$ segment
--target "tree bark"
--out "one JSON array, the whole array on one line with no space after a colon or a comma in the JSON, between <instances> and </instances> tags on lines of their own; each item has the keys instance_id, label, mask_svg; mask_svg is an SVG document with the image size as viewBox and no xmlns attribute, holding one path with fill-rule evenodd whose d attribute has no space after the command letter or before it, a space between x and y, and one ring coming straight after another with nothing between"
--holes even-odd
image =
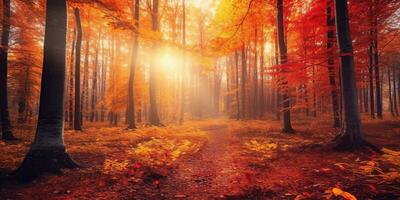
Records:
<instances>
[{"instance_id":1,"label":"tree bark","mask_svg":"<svg viewBox=\"0 0 400 200\"><path fill-rule=\"evenodd\" d=\"M382 98L381 83L380 76L379 61L378 42L378 34L376 26L376 22L374 25L375 27L372 32L373 32L373 48L374 64L375 74L376 90L376 94L377 112L377 116L380 120L381 119L383 118L382 113Z\"/></svg>"},{"instance_id":2,"label":"tree bark","mask_svg":"<svg viewBox=\"0 0 400 200\"><path fill-rule=\"evenodd\" d=\"M388 66L387 70L388 86L388 92L389 104L389 108L392 118L395 115L394 112L392 93L391 78L390 66L389 68Z\"/></svg>"},{"instance_id":3,"label":"tree bark","mask_svg":"<svg viewBox=\"0 0 400 200\"><path fill-rule=\"evenodd\" d=\"M283 0L277 0L278 15L277 20L278 28L277 26L278 34L278 44L280 55L280 64L283 65L287 64L287 47L284 38L283 7ZM289 91L288 90L288 84L287 80L283 77L282 84L282 94L283 124L283 128L282 132L287 133L294 133L294 131L291 125L290 108L290 99L288 95ZM281 70L281 72L285 73L285 70Z\"/></svg>"},{"instance_id":4,"label":"tree bark","mask_svg":"<svg viewBox=\"0 0 400 200\"><path fill-rule=\"evenodd\" d=\"M237 110L237 116L236 116L238 120L241 118L240 102L239 91L239 56L237 51L235 51L235 70L236 78L235 76L236 90L236 94Z\"/></svg>"},{"instance_id":5,"label":"tree bark","mask_svg":"<svg viewBox=\"0 0 400 200\"><path fill-rule=\"evenodd\" d=\"M179 124L182 125L184 120L184 115L185 101L184 97L185 93L184 85L185 79L184 80L185 75L186 59L186 49L185 51L186 45L186 11L185 0L182 0L182 37L183 55L181 77L181 92L180 101L181 99L180 105Z\"/></svg>"},{"instance_id":6,"label":"tree bark","mask_svg":"<svg viewBox=\"0 0 400 200\"><path fill-rule=\"evenodd\" d=\"M160 126L163 124L161 124L158 112L157 103L157 99L156 90L157 86L156 73L156 66L155 59L152 59L150 67L149 78L149 82L150 82L149 86L150 106L149 121L150 125ZM153 0L152 11L151 18L152 16L152 31L157 32L159 31L159 0ZM153 41L152 52L156 53L158 49L158 43L157 41Z\"/></svg>"},{"instance_id":7,"label":"tree bark","mask_svg":"<svg viewBox=\"0 0 400 200\"><path fill-rule=\"evenodd\" d=\"M332 107L333 119L333 127L340 127L339 107L338 102L338 97L336 89L336 76L334 66L334 58L333 53L334 49L334 27L335 23L332 11L332 1L328 0L327 13L327 25L328 29L327 36L327 40L328 62L328 71L329 81L331 92Z\"/></svg>"},{"instance_id":8,"label":"tree bark","mask_svg":"<svg viewBox=\"0 0 400 200\"><path fill-rule=\"evenodd\" d=\"M82 34L82 30L80 16L80 12L79 8L75 8L74 11L75 18L76 22L77 36L76 44L75 67L75 102L74 123L74 130L78 131L82 130L81 125L81 101L80 97L81 93L80 88L80 70L81 52Z\"/></svg>"},{"instance_id":9,"label":"tree bark","mask_svg":"<svg viewBox=\"0 0 400 200\"><path fill-rule=\"evenodd\" d=\"M395 66L393 66L392 78L393 82L393 104L394 112L396 116L399 116L399 114L397 102L397 98L396 77L397 72Z\"/></svg>"},{"instance_id":10,"label":"tree bark","mask_svg":"<svg viewBox=\"0 0 400 200\"><path fill-rule=\"evenodd\" d=\"M42 77L40 99L39 115L36 133L34 141L21 166L17 169L16 174L17 179L21 182L29 182L45 172L60 173L60 168L75 168L79 166L71 159L66 151L63 138L64 126L65 79L66 63L65 64L66 42L67 12L66 0L53 0L47 1L46 12L46 22L44 48L44 56Z\"/></svg>"},{"instance_id":11,"label":"tree bark","mask_svg":"<svg viewBox=\"0 0 400 200\"><path fill-rule=\"evenodd\" d=\"M245 45L243 44L241 52L242 69L241 72L241 106L241 119L247 118L246 117L246 83L247 69L247 65L245 49Z\"/></svg>"},{"instance_id":12,"label":"tree bark","mask_svg":"<svg viewBox=\"0 0 400 200\"><path fill-rule=\"evenodd\" d=\"M11 9L10 4L11 4L10 0L3 0L3 13L2 34L1 38L0 61L0 113L2 137L3 140L14 140L15 138L12 133L8 103L8 83L7 79L8 69L8 51L9 45L10 25Z\"/></svg>"},{"instance_id":13,"label":"tree bark","mask_svg":"<svg viewBox=\"0 0 400 200\"><path fill-rule=\"evenodd\" d=\"M333 149L340 151L358 149L366 145L378 151L378 149L364 140L361 131L361 124L357 101L357 95L354 60L352 42L350 33L349 18L347 0L335 0L336 27L338 44L340 51L340 58L342 93L344 112L342 128L342 132L336 137L336 143Z\"/></svg>"},{"instance_id":14,"label":"tree bark","mask_svg":"<svg viewBox=\"0 0 400 200\"><path fill-rule=\"evenodd\" d=\"M139 23L139 10L140 2L139 0L135 0L134 11L134 19L135 31L133 37L133 44L132 51L131 64L129 80L128 89L128 129L136 129L135 114L135 107L134 88L135 72L138 49L138 45Z\"/></svg>"},{"instance_id":15,"label":"tree bark","mask_svg":"<svg viewBox=\"0 0 400 200\"><path fill-rule=\"evenodd\" d=\"M373 65L372 48L372 40L371 43L371 47L370 45L368 52L369 50L369 65L368 69L369 75L369 91L370 109L370 117L373 119L375 119L375 99L374 95L373 70Z\"/></svg>"}]
</instances>

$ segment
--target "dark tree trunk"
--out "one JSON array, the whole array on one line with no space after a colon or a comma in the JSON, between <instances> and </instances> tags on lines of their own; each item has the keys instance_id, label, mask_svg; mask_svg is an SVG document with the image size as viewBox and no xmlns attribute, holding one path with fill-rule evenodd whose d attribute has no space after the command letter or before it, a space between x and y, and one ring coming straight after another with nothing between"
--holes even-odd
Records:
<instances>
[{"instance_id":1,"label":"dark tree trunk","mask_svg":"<svg viewBox=\"0 0 400 200\"><path fill-rule=\"evenodd\" d=\"M66 0L52 0L47 2L46 11L46 22L44 48L44 56L41 89L39 115L35 139L22 164L16 172L16 176L19 181L24 182L30 181L34 179L44 172L60 173L60 168L74 168L78 167L70 157L66 151L63 139L64 109L65 95L64 91L65 87L65 75L66 65L65 61L66 41L67 13Z\"/></svg>"},{"instance_id":2,"label":"dark tree trunk","mask_svg":"<svg viewBox=\"0 0 400 200\"><path fill-rule=\"evenodd\" d=\"M287 64L287 47L284 38L283 7L283 0L277 0L278 15L277 20L278 28L277 26L278 34L278 44L280 55L280 64L283 65ZM291 125L290 108L290 99L288 95L288 82L283 77L282 84L282 93L283 125L283 129L282 131L286 133L294 133L294 131ZM285 73L285 70L280 71L284 73Z\"/></svg>"},{"instance_id":3,"label":"dark tree trunk","mask_svg":"<svg viewBox=\"0 0 400 200\"><path fill-rule=\"evenodd\" d=\"M393 105L394 111L397 117L398 115L399 117L399 113L397 103L397 97L396 82L396 72L397 74L395 66L393 66L392 78L393 82Z\"/></svg>"},{"instance_id":4,"label":"dark tree trunk","mask_svg":"<svg viewBox=\"0 0 400 200\"><path fill-rule=\"evenodd\" d=\"M382 97L381 84L380 75L379 62L378 43L378 34L377 29L375 24L375 27L373 31L373 51L374 61L375 75L376 89L376 93L377 111L377 117L380 119L382 119Z\"/></svg>"},{"instance_id":5,"label":"dark tree trunk","mask_svg":"<svg viewBox=\"0 0 400 200\"><path fill-rule=\"evenodd\" d=\"M387 70L388 86L388 92L389 104L389 108L391 115L392 116L396 115L394 113L392 93L391 78L390 66L389 68L388 66Z\"/></svg>"},{"instance_id":6,"label":"dark tree trunk","mask_svg":"<svg viewBox=\"0 0 400 200\"><path fill-rule=\"evenodd\" d=\"M3 0L3 12L2 35L1 39L0 60L0 115L2 131L2 140L14 140L15 138L11 131L11 126L9 110L8 105L8 85L7 81L8 67L8 53L10 29L10 19L11 15L10 0Z\"/></svg>"},{"instance_id":7,"label":"dark tree trunk","mask_svg":"<svg viewBox=\"0 0 400 200\"><path fill-rule=\"evenodd\" d=\"M369 65L368 69L369 75L369 91L370 109L370 117L373 119L375 119L375 102L374 92L373 75L373 65L372 48L372 43L371 46L369 48Z\"/></svg>"},{"instance_id":8,"label":"dark tree trunk","mask_svg":"<svg viewBox=\"0 0 400 200\"><path fill-rule=\"evenodd\" d=\"M74 130L78 130L78 131L82 130L81 125L81 103L80 94L81 96L80 89L80 70L81 52L82 34L82 30L80 16L80 11L78 8L74 8L74 13L76 21L77 31L76 51L75 60L75 102L74 123Z\"/></svg>"},{"instance_id":9,"label":"dark tree trunk","mask_svg":"<svg viewBox=\"0 0 400 200\"><path fill-rule=\"evenodd\" d=\"M255 27L254 38L255 36L254 43L254 61L253 82L254 86L253 91L253 118L255 119L259 117L260 110L259 109L259 104L258 99L259 101L258 88L258 57L257 44L258 46L257 39L258 38L257 31L257 27Z\"/></svg>"},{"instance_id":10,"label":"dark tree trunk","mask_svg":"<svg viewBox=\"0 0 400 200\"><path fill-rule=\"evenodd\" d=\"M131 64L129 80L128 89L128 117L127 115L128 123L128 129L136 129L135 118L135 105L134 90L135 70L136 63L137 57L138 46L138 42L139 16L139 5L140 1L139 0L135 0L134 13L134 24L136 29L134 34L133 37L133 44L132 51Z\"/></svg>"},{"instance_id":11,"label":"dark tree trunk","mask_svg":"<svg viewBox=\"0 0 400 200\"><path fill-rule=\"evenodd\" d=\"M340 51L340 58L342 93L344 112L342 128L342 132L336 137L336 143L334 148L338 151L359 149L365 145L372 147L378 151L380 150L366 142L363 138L361 130L361 124L357 101L357 95L354 60L352 42L350 33L349 18L347 0L335 0L336 27L338 44Z\"/></svg>"},{"instance_id":12,"label":"dark tree trunk","mask_svg":"<svg viewBox=\"0 0 400 200\"><path fill-rule=\"evenodd\" d=\"M247 65L245 49L244 43L242 47L241 58L242 63L241 68L242 66L241 73L241 106L241 117L239 118L243 119L246 118L246 83L247 69Z\"/></svg>"},{"instance_id":13,"label":"dark tree trunk","mask_svg":"<svg viewBox=\"0 0 400 200\"><path fill-rule=\"evenodd\" d=\"M149 80L150 83L149 86L150 105L149 122L152 125L158 126L162 125L159 117L157 105L157 95L156 90L157 86L156 73L156 66L155 59L152 59L150 67ZM152 11L152 30L156 32L160 31L159 30L159 0L153 0ZM153 44L152 49L155 53L158 49L158 42L153 40Z\"/></svg>"},{"instance_id":14,"label":"dark tree trunk","mask_svg":"<svg viewBox=\"0 0 400 200\"><path fill-rule=\"evenodd\" d=\"M91 122L96 121L98 121L97 103L98 93L98 68L99 52L100 44L99 46L100 40L100 32L99 35L98 41L96 45L96 49L95 56L93 73L92 82L92 88L91 107L91 113L90 120Z\"/></svg>"},{"instance_id":15,"label":"dark tree trunk","mask_svg":"<svg viewBox=\"0 0 400 200\"><path fill-rule=\"evenodd\" d=\"M77 33L75 29L74 29L73 33L73 37L71 49L70 60L70 64L69 83L68 88L68 112L67 110L68 116L67 120L69 123L69 127L72 128L73 126L74 119L73 106L73 93L74 81L73 83L74 77L74 60L76 40L76 35Z\"/></svg>"},{"instance_id":16,"label":"dark tree trunk","mask_svg":"<svg viewBox=\"0 0 400 200\"><path fill-rule=\"evenodd\" d=\"M332 10L332 1L330 0L328 1L327 12L327 23L328 29L327 36L327 40L328 62L328 68L329 80L331 92L332 107L333 117L333 127L340 127L339 107L338 102L338 97L336 87L336 82L335 78L336 76L334 66L334 58L333 54L334 48L334 29L335 21Z\"/></svg>"},{"instance_id":17,"label":"dark tree trunk","mask_svg":"<svg viewBox=\"0 0 400 200\"><path fill-rule=\"evenodd\" d=\"M260 61L260 89L259 106L259 116L260 118L264 116L265 110L265 106L266 102L265 97L264 81L265 77L264 72L264 42L261 43ZM264 37L263 26L261 29L261 36Z\"/></svg>"}]
</instances>

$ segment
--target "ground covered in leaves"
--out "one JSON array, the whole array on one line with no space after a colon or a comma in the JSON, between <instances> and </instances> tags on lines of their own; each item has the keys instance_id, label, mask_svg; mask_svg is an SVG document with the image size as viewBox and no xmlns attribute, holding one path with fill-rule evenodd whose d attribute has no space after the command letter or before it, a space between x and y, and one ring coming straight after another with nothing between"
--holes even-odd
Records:
<instances>
[{"instance_id":1,"label":"ground covered in leaves","mask_svg":"<svg viewBox=\"0 0 400 200\"><path fill-rule=\"evenodd\" d=\"M326 122L311 120L298 121L293 124L297 134L289 135L280 133L280 122L263 120L255 121L237 121L225 119L213 119L200 121L186 122L184 126L144 127L134 131L129 131L122 128L99 128L95 125L82 132L66 131L65 140L67 148L72 157L84 167L76 170L64 170L63 176L47 174L29 184L19 185L8 174L20 164L33 138L33 133L30 128L16 130L16 136L23 139L10 143L0 142L0 199L298 199L400 199L400 120L370 121L364 120L363 132L368 140L383 148L384 153L380 155L368 151L348 153L333 152L328 144L339 130L331 128Z\"/></svg>"}]
</instances>

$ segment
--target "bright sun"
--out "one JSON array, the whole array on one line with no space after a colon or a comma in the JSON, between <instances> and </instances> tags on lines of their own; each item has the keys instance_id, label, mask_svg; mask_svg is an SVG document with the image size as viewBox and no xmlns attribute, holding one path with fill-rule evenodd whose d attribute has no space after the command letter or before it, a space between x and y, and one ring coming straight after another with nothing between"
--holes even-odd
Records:
<instances>
[{"instance_id":1,"label":"bright sun","mask_svg":"<svg viewBox=\"0 0 400 200\"><path fill-rule=\"evenodd\" d=\"M161 59L157 62L159 62L159 65L164 72L164 73L172 75L181 72L182 66L182 57L177 53L169 51L164 51L160 57Z\"/></svg>"}]
</instances>

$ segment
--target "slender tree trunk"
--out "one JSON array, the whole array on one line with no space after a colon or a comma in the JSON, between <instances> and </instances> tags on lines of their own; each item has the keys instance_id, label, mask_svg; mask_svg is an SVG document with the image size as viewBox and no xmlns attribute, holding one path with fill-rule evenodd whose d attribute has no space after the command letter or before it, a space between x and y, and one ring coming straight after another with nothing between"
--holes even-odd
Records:
<instances>
[{"instance_id":1,"label":"slender tree trunk","mask_svg":"<svg viewBox=\"0 0 400 200\"><path fill-rule=\"evenodd\" d=\"M253 104L253 118L256 119L259 115L260 111L259 108L259 104L258 99L259 101L258 88L258 53L257 49L258 41L257 43L258 38L257 31L258 31L256 26L255 28L254 37L254 69L253 73L254 85L253 91L254 95Z\"/></svg>"},{"instance_id":2,"label":"slender tree trunk","mask_svg":"<svg viewBox=\"0 0 400 200\"><path fill-rule=\"evenodd\" d=\"M74 58L76 46L76 37L77 33L75 29L73 31L73 37L71 49L70 60L70 68L69 79L69 83L68 92L69 90L68 99L68 117L69 127L72 128L73 128L74 119L73 106L73 100L74 78Z\"/></svg>"},{"instance_id":3,"label":"slender tree trunk","mask_svg":"<svg viewBox=\"0 0 400 200\"><path fill-rule=\"evenodd\" d=\"M235 51L235 72L236 76L235 80L236 86L236 94L237 110L237 119L239 120L241 117L240 103L239 90L239 56L237 51Z\"/></svg>"},{"instance_id":4,"label":"slender tree trunk","mask_svg":"<svg viewBox=\"0 0 400 200\"><path fill-rule=\"evenodd\" d=\"M397 97L396 82L396 72L397 74L395 66L393 66L392 78L393 82L393 103L394 111L397 117L398 115L399 117L399 113L397 103Z\"/></svg>"},{"instance_id":5,"label":"slender tree trunk","mask_svg":"<svg viewBox=\"0 0 400 200\"><path fill-rule=\"evenodd\" d=\"M85 115L86 120L88 120L89 114L88 116L89 106L89 79L88 81L89 73L89 65L90 47L90 36L88 35L86 39L85 56L84 66L83 85L83 92L82 97L83 95L81 106L82 104L83 109L82 110ZM83 125L83 117L81 118L82 122L81 122Z\"/></svg>"},{"instance_id":6,"label":"slender tree trunk","mask_svg":"<svg viewBox=\"0 0 400 200\"><path fill-rule=\"evenodd\" d=\"M184 115L185 101L184 97L185 93L185 86L184 88L185 81L184 76L185 78L186 59L186 49L185 51L186 45L186 11L185 0L182 0L182 37L183 55L181 77L181 92L180 101L181 99L180 105L179 124L182 125L184 120Z\"/></svg>"},{"instance_id":7,"label":"slender tree trunk","mask_svg":"<svg viewBox=\"0 0 400 200\"><path fill-rule=\"evenodd\" d=\"M242 66L241 75L241 112L241 119L245 119L246 117L246 87L247 65L245 49L246 49L243 43L241 54L241 59L242 63L241 68Z\"/></svg>"},{"instance_id":8,"label":"slender tree trunk","mask_svg":"<svg viewBox=\"0 0 400 200\"><path fill-rule=\"evenodd\" d=\"M156 90L157 86L156 73L156 66L155 59L152 59L150 67L149 80L150 84L149 85L150 107L150 111L149 122L152 125L158 126L162 125L160 121L157 106L157 94ZM153 0L152 11L152 30L156 32L160 31L159 30L159 0ZM153 41L152 52L156 53L158 49L158 43L157 41Z\"/></svg>"},{"instance_id":9,"label":"slender tree trunk","mask_svg":"<svg viewBox=\"0 0 400 200\"><path fill-rule=\"evenodd\" d=\"M134 34L133 37L133 44L132 51L131 64L129 80L128 89L128 129L136 129L135 116L135 107L134 88L135 72L137 56L138 47L138 43L139 17L139 10L140 2L139 0L135 0L134 13L134 24L136 29Z\"/></svg>"},{"instance_id":10,"label":"slender tree trunk","mask_svg":"<svg viewBox=\"0 0 400 200\"><path fill-rule=\"evenodd\" d=\"M0 115L2 131L2 140L14 140L15 138L11 131L11 126L9 110L8 105L8 85L7 81L8 67L8 60L7 62L8 56L9 41L10 29L10 19L11 15L10 0L3 0L3 12L2 35L1 39L0 60Z\"/></svg>"},{"instance_id":11,"label":"slender tree trunk","mask_svg":"<svg viewBox=\"0 0 400 200\"><path fill-rule=\"evenodd\" d=\"M332 107L333 119L333 127L340 127L340 119L339 114L338 97L336 87L336 76L334 66L334 58L333 54L334 48L334 29L335 21L334 16L332 12L332 1L328 0L327 13L327 23L328 29L327 36L327 40L328 62L328 70L329 80L331 92Z\"/></svg>"},{"instance_id":12,"label":"slender tree trunk","mask_svg":"<svg viewBox=\"0 0 400 200\"><path fill-rule=\"evenodd\" d=\"M392 93L391 78L390 66L389 68L388 66L387 70L388 86L388 92L389 104L389 108L391 115L392 116L396 115L394 113Z\"/></svg>"},{"instance_id":13,"label":"slender tree trunk","mask_svg":"<svg viewBox=\"0 0 400 200\"><path fill-rule=\"evenodd\" d=\"M377 117L380 119L382 119L382 99L381 86L380 75L379 62L378 43L378 34L376 26L376 23L373 32L373 49L374 61L375 75L376 89L376 93L377 111Z\"/></svg>"},{"instance_id":14,"label":"slender tree trunk","mask_svg":"<svg viewBox=\"0 0 400 200\"><path fill-rule=\"evenodd\" d=\"M81 52L82 34L82 30L80 16L80 11L77 7L76 9L75 7L74 12L76 22L77 30L76 52L75 61L75 102L74 123L74 130L78 130L78 131L82 130L81 125L81 103L80 94L81 96L80 87L80 70Z\"/></svg>"},{"instance_id":15,"label":"slender tree trunk","mask_svg":"<svg viewBox=\"0 0 400 200\"><path fill-rule=\"evenodd\" d=\"M60 173L60 168L74 168L79 167L69 156L65 148L63 138L64 129L63 125L64 123L65 95L64 91L65 87L65 77L66 65L65 61L66 43L67 11L66 0L52 0L47 2L46 11L46 22L44 48L44 56L42 77L40 99L39 116L35 139L22 164L16 172L17 179L22 182L31 181L43 173L46 172Z\"/></svg>"},{"instance_id":16,"label":"slender tree trunk","mask_svg":"<svg viewBox=\"0 0 400 200\"><path fill-rule=\"evenodd\" d=\"M366 142L363 138L361 130L361 124L357 101L357 95L354 60L352 42L350 31L349 18L347 0L335 0L336 27L338 44L340 51L341 77L342 91L342 95L344 110L344 115L341 134L336 137L336 142L335 149L340 151L345 150L351 150L358 149L365 145L372 147L374 147ZM375 148L375 150L379 150Z\"/></svg>"},{"instance_id":17,"label":"slender tree trunk","mask_svg":"<svg viewBox=\"0 0 400 200\"><path fill-rule=\"evenodd\" d=\"M259 106L259 116L257 117L263 117L265 112L265 106L266 102L264 84L265 75L264 74L264 42L261 43L260 68L260 89ZM261 31L262 32L261 36L264 37L263 27L262 26ZM262 41L264 41L263 39Z\"/></svg>"},{"instance_id":18,"label":"slender tree trunk","mask_svg":"<svg viewBox=\"0 0 400 200\"><path fill-rule=\"evenodd\" d=\"M373 119L375 119L375 101L374 93L373 76L373 65L372 48L372 43L371 46L369 48L369 65L368 69L369 75L369 92L370 98L369 96L370 104L370 117Z\"/></svg>"},{"instance_id":19,"label":"slender tree trunk","mask_svg":"<svg viewBox=\"0 0 400 200\"><path fill-rule=\"evenodd\" d=\"M98 94L97 92L98 80L97 82L98 74L98 60L99 54L100 32L99 35L98 41L96 47L95 57L94 64L92 84L92 88L91 107L91 113L90 120L91 122L96 121L97 121L98 117L97 114L97 98Z\"/></svg>"},{"instance_id":20,"label":"slender tree trunk","mask_svg":"<svg viewBox=\"0 0 400 200\"><path fill-rule=\"evenodd\" d=\"M284 38L284 24L283 19L284 21L283 14L283 0L277 0L278 15L277 20L278 28L277 26L278 34L278 43L280 55L280 64L283 65L287 64L287 47ZM283 78L282 83L281 82L283 89L282 94L283 116L283 129L282 131L286 133L294 133L294 131L291 125L290 108L290 99L288 95L289 91L288 90L288 83L286 79L287 78ZM281 70L281 72L285 73L285 70Z\"/></svg>"}]
</instances>

